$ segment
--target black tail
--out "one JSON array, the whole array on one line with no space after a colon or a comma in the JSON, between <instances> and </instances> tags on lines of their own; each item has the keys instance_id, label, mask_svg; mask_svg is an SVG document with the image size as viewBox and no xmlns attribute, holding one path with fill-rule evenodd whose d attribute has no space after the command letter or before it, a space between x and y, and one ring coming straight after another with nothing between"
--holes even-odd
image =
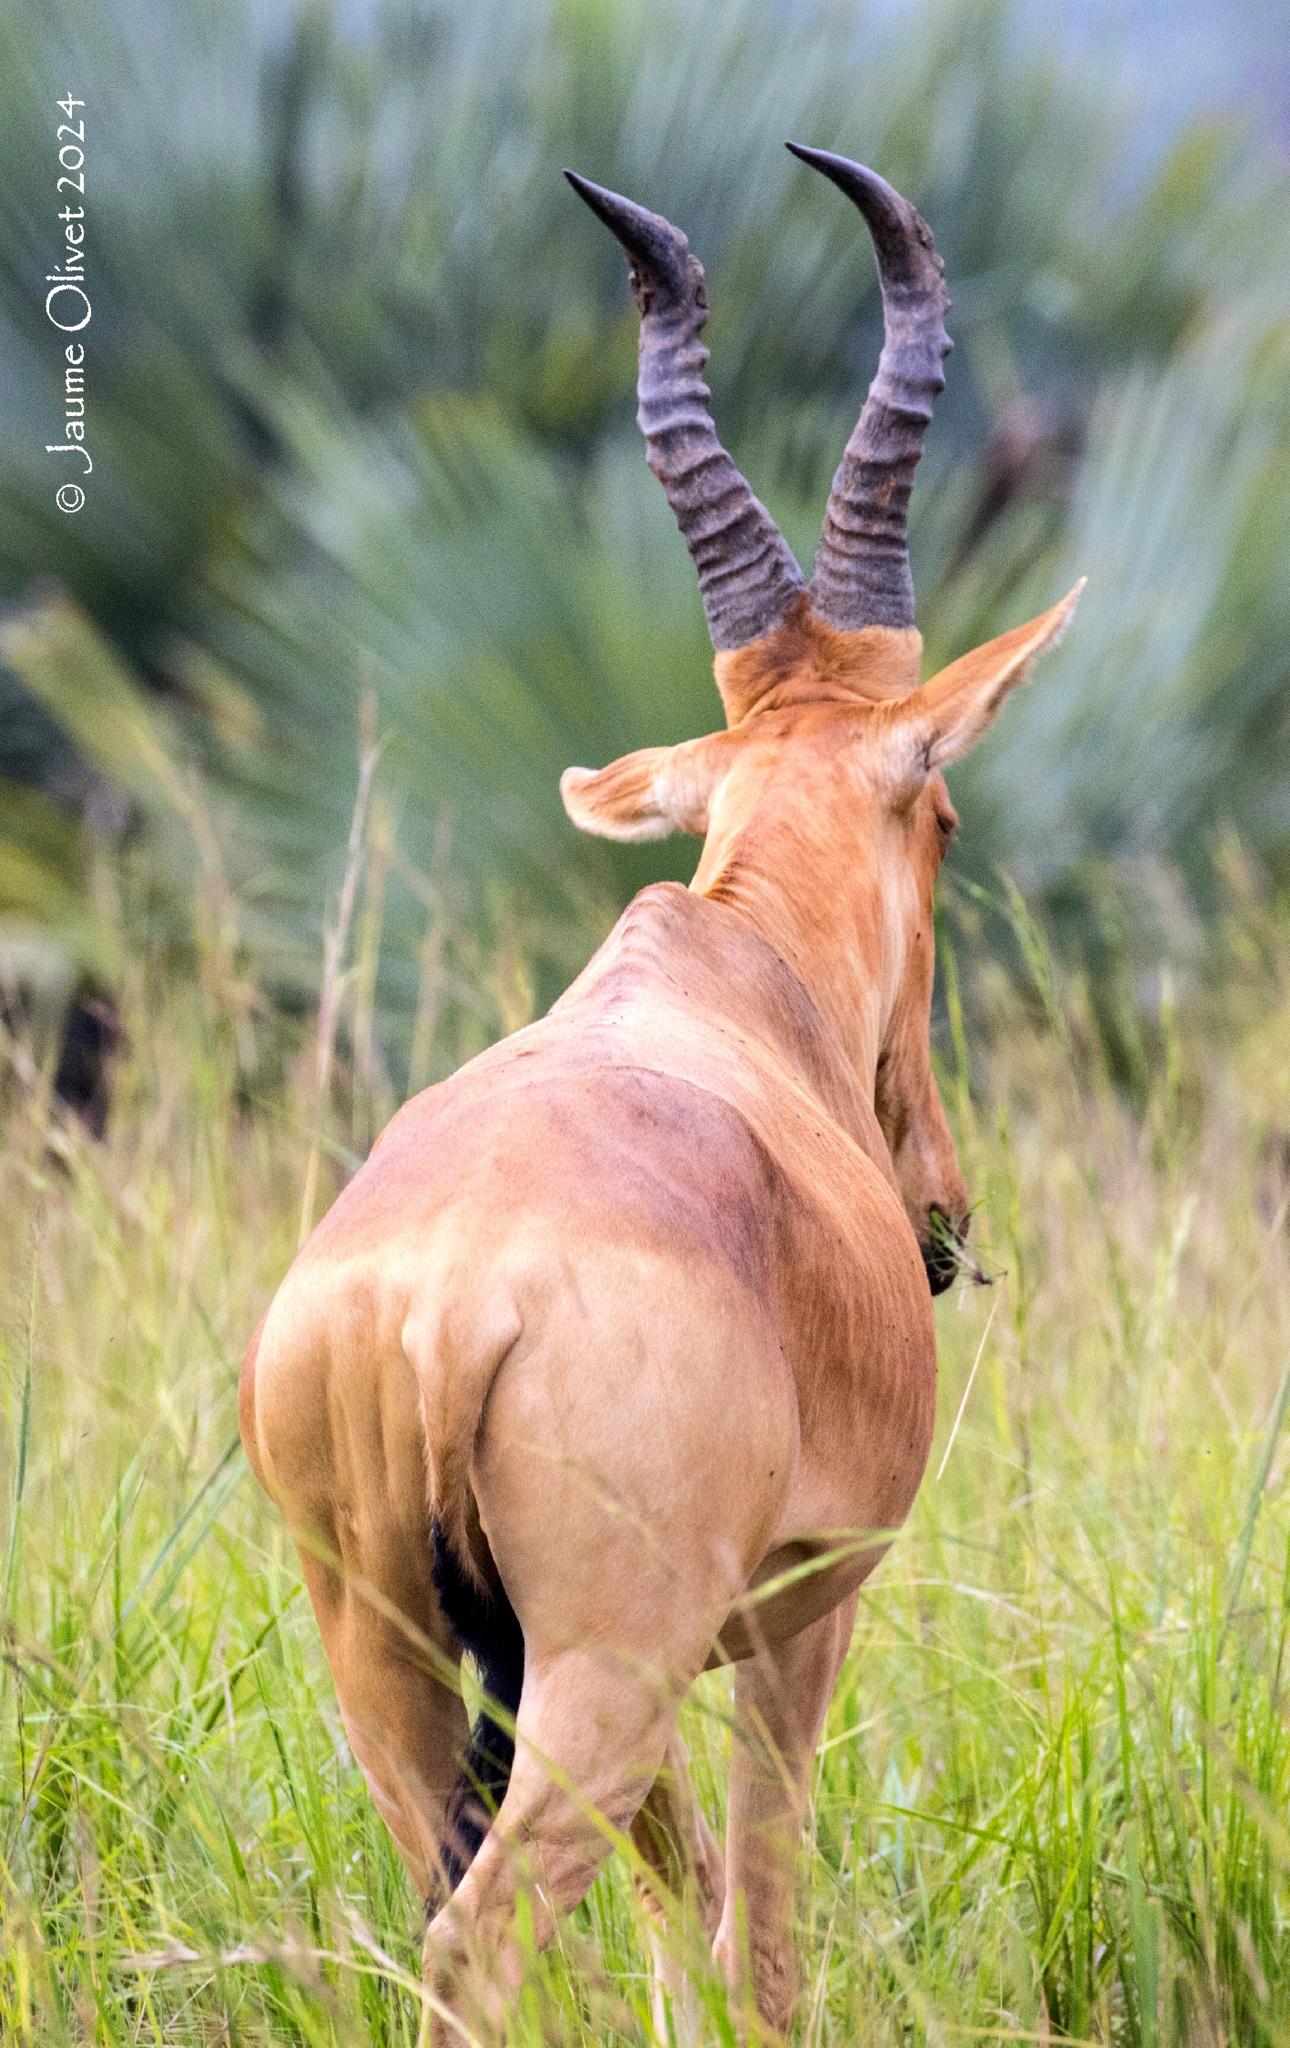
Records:
<instances>
[{"instance_id":1,"label":"black tail","mask_svg":"<svg viewBox=\"0 0 1290 2048\"><path fill-rule=\"evenodd\" d=\"M436 1520L431 1522L433 1581L444 1616L475 1666L486 1699L471 1731L459 1781L448 1810L446 1835L441 1854L449 1891L455 1890L474 1856L508 1787L514 1756L514 1735L494 1718L489 1708L500 1706L513 1721L519 1705L524 1669L524 1642L518 1619L500 1583L488 1594L464 1570Z\"/></svg>"}]
</instances>

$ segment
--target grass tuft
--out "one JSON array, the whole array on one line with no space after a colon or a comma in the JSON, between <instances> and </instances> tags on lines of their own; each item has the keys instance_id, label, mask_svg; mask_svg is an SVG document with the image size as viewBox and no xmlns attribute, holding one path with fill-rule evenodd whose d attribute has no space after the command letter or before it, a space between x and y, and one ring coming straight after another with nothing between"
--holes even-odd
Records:
<instances>
[{"instance_id":1,"label":"grass tuft","mask_svg":"<svg viewBox=\"0 0 1290 2048\"><path fill-rule=\"evenodd\" d=\"M1290 1337L1283 1105L1290 1096L1290 943L1243 912L1221 998L1165 992L1127 1086L1086 989L1057 971L1015 902L1026 982L985 991L990 1033L968 1056L950 961L946 1088L977 1208L972 1243L998 1283L945 1298L939 1436L912 1520L868 1590L816 1767L801 1888L802 2044L1116 2043L1128 2048L1280 2048L1290 2040L1290 1732L1285 1711L1290 1545L1285 1487ZM295 1560L236 1446L235 1377L242 1346L294 1246L310 1164L325 1201L368 1122L361 1037L323 1020L329 1087L320 1109L317 1036L250 1006L237 1031L220 1028L224 985L135 965L126 997L129 1040L106 1144L55 1120L26 1048L12 1045L3 1108L0 1379L5 1610L0 1678L0 2038L19 2044L372 2044L413 2048L418 1909L348 1753ZM627 2044L651 2039L641 1910L619 1860L531 1974L510 2039ZM686 1715L700 1793L718 1817L728 1741L727 1680L704 1679ZM704 1982L705 2039L736 2040L719 1988ZM519 953L497 960L497 986L524 983ZM247 1085L242 1029L256 1036L255 1080Z\"/></svg>"}]
</instances>

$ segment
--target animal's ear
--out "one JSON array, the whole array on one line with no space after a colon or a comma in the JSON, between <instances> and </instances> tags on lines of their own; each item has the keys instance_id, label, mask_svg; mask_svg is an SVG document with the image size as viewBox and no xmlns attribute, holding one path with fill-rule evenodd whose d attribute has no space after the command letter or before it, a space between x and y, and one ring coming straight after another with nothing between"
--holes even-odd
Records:
<instances>
[{"instance_id":1,"label":"animal's ear","mask_svg":"<svg viewBox=\"0 0 1290 2048\"><path fill-rule=\"evenodd\" d=\"M647 748L623 757L598 771L571 766L562 776L559 791L572 822L586 832L623 841L655 840L678 830L702 836L706 833L711 794L729 762L728 735L720 734L670 747Z\"/></svg>"},{"instance_id":2,"label":"animal's ear","mask_svg":"<svg viewBox=\"0 0 1290 2048\"><path fill-rule=\"evenodd\" d=\"M1039 617L981 646L946 667L901 704L898 715L899 725L915 739L917 770L924 774L957 760L970 749L990 725L1011 690L1027 678L1036 659L1058 643L1070 622L1086 579L1081 579L1066 597Z\"/></svg>"}]
</instances>

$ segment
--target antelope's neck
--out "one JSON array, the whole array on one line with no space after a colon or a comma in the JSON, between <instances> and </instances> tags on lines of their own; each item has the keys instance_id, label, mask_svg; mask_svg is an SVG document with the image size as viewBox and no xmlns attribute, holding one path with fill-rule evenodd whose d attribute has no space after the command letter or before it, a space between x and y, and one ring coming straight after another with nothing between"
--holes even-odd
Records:
<instances>
[{"instance_id":1,"label":"antelope's neck","mask_svg":"<svg viewBox=\"0 0 1290 2048\"><path fill-rule=\"evenodd\" d=\"M699 898L725 907L746 924L795 977L817 1015L834 1099L828 1106L871 1150L878 1060L901 966L891 955L888 934L897 926L881 896L882 877L864 874L862 850L855 849L854 871L837 880L837 850L812 844L817 835L808 814L779 829L759 821L745 827L728 845L709 842L690 888Z\"/></svg>"}]
</instances>

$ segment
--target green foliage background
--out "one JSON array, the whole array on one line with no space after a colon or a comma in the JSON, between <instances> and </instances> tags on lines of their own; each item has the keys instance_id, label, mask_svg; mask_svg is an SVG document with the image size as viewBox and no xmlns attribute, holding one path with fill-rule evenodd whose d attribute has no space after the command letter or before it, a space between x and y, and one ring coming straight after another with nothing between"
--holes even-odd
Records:
<instances>
[{"instance_id":1,"label":"green foliage background","mask_svg":"<svg viewBox=\"0 0 1290 2048\"><path fill-rule=\"evenodd\" d=\"M870 1587L814 1776L800 1904L804 2048L1013 2039L1138 2048L1290 2048L1290 1531L1287 1527L1290 883L1290 280L1285 157L1225 116L1178 116L1169 73L1134 87L1114 39L1074 46L1021 0L648 0L374 0L364 20L287 0L13 0L0 14L0 1376L0 2039L35 2048L224 2042L412 2047L418 1913L345 1742L289 1540L236 1452L235 1360L304 1229L369 1145L396 1096L530 1015L638 882L687 869L691 848L616 849L577 838L557 802L561 768L710 728L719 713L692 571L632 428L635 326L617 253L559 179L566 161L679 219L709 267L715 401L724 435L804 557L878 351L872 259L849 209L780 148L789 135L864 157L908 191L933 222L953 287L956 354L916 491L913 546L930 667L1091 579L1074 632L953 783L966 828L949 870L942 1079L976 1210L972 1245L999 1283L942 1304L939 1438L911 1525ZM642 1912L618 1858L525 1986L508 2042L649 2040ZM40 299L58 245L56 99L87 100L90 485L81 514L56 511L59 344ZM104 1143L64 1114L10 986L53 1013L85 981L116 993L124 1029ZM719 1817L729 1751L727 1678L713 1674L686 1709L702 1800ZM698 1981L712 2040L734 2047L725 1997L704 1963ZM1004 455L1029 417L1035 458L1010 473Z\"/></svg>"},{"instance_id":2,"label":"green foliage background","mask_svg":"<svg viewBox=\"0 0 1290 2048\"><path fill-rule=\"evenodd\" d=\"M130 934L188 944L193 874L217 863L241 906L236 942L257 980L300 1000L316 985L322 919L339 874L358 770L360 704L370 697L388 847L379 1012L397 1061L413 1006L430 896L490 933L519 917L542 985L570 971L614 901L653 873L686 873L688 848L618 852L575 840L555 793L562 767L708 728L719 715L692 572L632 429L634 323L618 254L559 179L566 160L681 220L709 268L714 395L725 437L808 560L832 468L873 369L879 329L871 256L847 207L781 149L788 134L864 157L908 191L934 224L954 291L951 379L920 475L912 543L930 664L1038 609L1083 572L1091 579L1076 633L979 759L958 773L969 873L1003 862L1078 948L1144 959L1202 951L1216 846L1233 833L1274 883L1287 874L1290 598L1282 538L1290 521L1290 272L1279 262L1290 176L1271 146L1210 115L1178 122L1121 80L1114 44L1073 53L1005 0L924 0L891 13L831 1L495 0L380 4L359 33L325 7L216 0L56 1L7 9L0 32L5 463L0 491L0 590L17 611L4 644L0 926L10 962L114 973L116 878L131 873ZM87 99L90 443L96 470L76 518L55 509L59 340L44 318L39 283L57 250L55 97ZM986 474L1021 404L1083 452L1033 465L982 531Z\"/></svg>"}]
</instances>

